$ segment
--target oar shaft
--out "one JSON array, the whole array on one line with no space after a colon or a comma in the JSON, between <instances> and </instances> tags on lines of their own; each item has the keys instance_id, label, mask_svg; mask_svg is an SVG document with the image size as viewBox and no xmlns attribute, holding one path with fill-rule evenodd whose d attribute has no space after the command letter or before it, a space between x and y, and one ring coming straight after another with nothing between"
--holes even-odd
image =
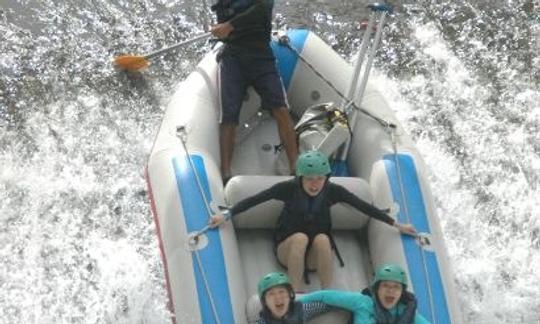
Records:
<instances>
[{"instance_id":1,"label":"oar shaft","mask_svg":"<svg viewBox=\"0 0 540 324\"><path fill-rule=\"evenodd\" d=\"M354 95L357 90L358 81L364 60L374 27L375 21L377 20L377 16L380 16L378 28L376 30L375 39L372 45L371 53L374 53L378 45L384 24L384 20L387 14L392 12L392 7L388 5L377 3L373 3L366 6L371 10L367 26L364 33L359 51L357 57L353 74L350 81L346 96L349 101L344 101L342 104L342 109L346 109L352 100L353 103L356 98L361 98L361 95ZM366 79L369 74L369 68L364 68L364 79Z\"/></svg>"},{"instance_id":2,"label":"oar shaft","mask_svg":"<svg viewBox=\"0 0 540 324\"><path fill-rule=\"evenodd\" d=\"M391 7L385 5L376 4L367 6L372 10L366 32L368 37L364 37L362 43L362 48L359 54L359 60L362 53L362 59L360 62L360 66L355 66L355 74L350 85L347 97L352 103L358 101L358 106L361 107L361 102L369 76L371 67L381 38L385 21L387 14L392 12ZM376 30L375 37L371 46L368 60L365 67L360 86L356 95L355 94L357 82L360 72L363 59L366 51L364 48L367 44L371 35L370 31L372 28L377 15L379 16L379 22ZM342 162L346 160L349 150L352 137L342 147L338 155L339 158ZM353 109L351 115L348 117L351 131L354 131L356 120L356 109Z\"/></svg>"},{"instance_id":3,"label":"oar shaft","mask_svg":"<svg viewBox=\"0 0 540 324\"><path fill-rule=\"evenodd\" d=\"M371 49L368 60L359 89L356 97L352 98L354 100L358 99L360 101L363 96L365 90L374 58L380 42L385 21L386 17L386 12L383 11L380 16L379 22L373 43Z\"/></svg>"},{"instance_id":4,"label":"oar shaft","mask_svg":"<svg viewBox=\"0 0 540 324\"><path fill-rule=\"evenodd\" d=\"M145 59L149 59L160 55L165 52L167 52L190 44L207 38L211 36L211 32L208 32L194 37L190 39L183 41L173 45L156 51L143 56Z\"/></svg>"},{"instance_id":5,"label":"oar shaft","mask_svg":"<svg viewBox=\"0 0 540 324\"><path fill-rule=\"evenodd\" d=\"M370 15L366 30L365 30L359 51L357 57L354 70L349 86L346 96L346 98L341 105L343 110L348 104L348 102L354 99L354 95L357 85L363 63L373 29L374 24L376 16L376 11L371 11Z\"/></svg>"},{"instance_id":6,"label":"oar shaft","mask_svg":"<svg viewBox=\"0 0 540 324\"><path fill-rule=\"evenodd\" d=\"M386 16L386 12L381 12L377 29L377 31L368 55L369 57L364 70L364 74L362 75L362 79L358 88L358 92L350 97L353 102L358 102L358 106L361 106L361 101L366 87L370 72L381 38ZM349 121L350 127L354 130L356 122L357 110L353 108ZM348 146L351 143L347 143L347 146L345 152L348 152ZM342 157L346 159L346 156Z\"/></svg>"}]
</instances>

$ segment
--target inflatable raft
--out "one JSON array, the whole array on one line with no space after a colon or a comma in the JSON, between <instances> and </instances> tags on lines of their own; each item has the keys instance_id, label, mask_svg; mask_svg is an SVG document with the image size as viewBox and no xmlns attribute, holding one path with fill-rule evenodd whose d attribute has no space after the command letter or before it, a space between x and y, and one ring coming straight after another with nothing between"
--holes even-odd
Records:
<instances>
[{"instance_id":1,"label":"inflatable raft","mask_svg":"<svg viewBox=\"0 0 540 324\"><path fill-rule=\"evenodd\" d=\"M255 315L246 304L255 293L258 279L267 272L283 270L277 263L272 250L272 234L281 206L281 202L269 201L238 215L219 229L207 230L208 218L223 206L230 205L287 178L288 169L274 120L261 110L258 96L250 89L242 110L233 161L233 178L223 187L219 164L219 114L217 49L206 55L194 71L177 87L164 116L147 165L147 179L166 277L166 284L174 323L246 323ZM421 234L419 239L400 234L394 228L366 216L345 205L334 205L332 212L334 238L345 263L343 267L335 260L334 285L336 289L361 290L371 282L374 268L383 263L398 263L408 271L410 288L418 297L418 311L433 323L461 323L460 314L454 290L452 273L426 175L426 167L411 139L405 132L381 92L368 82L362 100L349 105L348 126L353 132L343 132L343 123L337 122L322 131L309 126L299 135L300 149L318 148L337 158L336 147L348 141L346 160L348 176L333 176L331 180L344 186L362 198L382 209L393 208L400 223L412 223ZM275 42L273 46L287 93L293 120L304 125L309 116L329 109L328 102L341 103L353 74L354 68L318 37L308 30L296 29L287 32L288 46ZM312 322L323 323L347 323L341 314L329 313ZM311 274L307 292L320 289L315 275Z\"/></svg>"}]
</instances>

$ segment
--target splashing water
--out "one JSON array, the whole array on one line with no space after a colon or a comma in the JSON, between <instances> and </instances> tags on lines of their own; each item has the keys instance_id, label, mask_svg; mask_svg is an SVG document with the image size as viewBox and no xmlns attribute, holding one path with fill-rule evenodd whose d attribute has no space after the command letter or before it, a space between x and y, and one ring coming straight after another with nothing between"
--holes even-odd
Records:
<instances>
[{"instance_id":1,"label":"splashing water","mask_svg":"<svg viewBox=\"0 0 540 324\"><path fill-rule=\"evenodd\" d=\"M416 18L411 29L411 39L415 52L416 68L405 78L399 76L392 84L397 93L392 100L401 119L412 134L432 171L431 180L456 277L466 321L470 323L537 323L540 319L535 310L540 309L540 275L536 268L540 261L540 228L539 197L540 146L540 115L538 82L540 78L540 70L532 62L538 63L540 22L537 17L533 20L516 6L508 25L497 24L498 30L480 30L484 19L496 20L487 10L472 18L476 23L463 19L459 25L446 7L445 25L437 25L436 21ZM523 30L520 35L505 33L509 29L517 29L519 24ZM515 60L512 54L521 57L522 61ZM503 51L492 51L500 46ZM468 15L462 9L459 15ZM427 12L435 9L427 6Z\"/></svg>"},{"instance_id":2,"label":"splashing water","mask_svg":"<svg viewBox=\"0 0 540 324\"><path fill-rule=\"evenodd\" d=\"M3 323L169 323L163 271L143 177L145 161L173 85L191 71L208 47L203 44L164 57L143 74L127 74L114 70L110 63L112 56L125 53L146 53L199 34L210 21L204 1L159 0L66 2L49 0L33 4L20 0L10 0L0 8L0 290L0 317ZM467 323L537 323L540 301L540 217L539 213L540 153L540 70L540 21L537 1L509 1L439 4L434 1L418 1L414 5L396 4L396 16L390 20L377 60L373 80L385 91L403 123L416 142L430 169L432 186L456 279L456 286ZM308 25L349 59L358 45L361 19L366 18L365 3L354 1L293 1L276 3L278 26Z\"/></svg>"}]
</instances>

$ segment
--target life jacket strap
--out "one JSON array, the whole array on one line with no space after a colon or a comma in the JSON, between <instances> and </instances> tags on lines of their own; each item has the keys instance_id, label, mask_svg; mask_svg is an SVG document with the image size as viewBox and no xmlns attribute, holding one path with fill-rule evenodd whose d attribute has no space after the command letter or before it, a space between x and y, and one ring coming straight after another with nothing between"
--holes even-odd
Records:
<instances>
[{"instance_id":1,"label":"life jacket strap","mask_svg":"<svg viewBox=\"0 0 540 324\"><path fill-rule=\"evenodd\" d=\"M310 283L308 272L309 272L308 267L307 256L312 244L312 240L310 238L304 257L304 271L303 275L304 279L304 281L308 286ZM333 249L340 264L340 268L345 266L345 264L333 237L330 233L323 233L328 236L330 241L331 247Z\"/></svg>"}]
</instances>

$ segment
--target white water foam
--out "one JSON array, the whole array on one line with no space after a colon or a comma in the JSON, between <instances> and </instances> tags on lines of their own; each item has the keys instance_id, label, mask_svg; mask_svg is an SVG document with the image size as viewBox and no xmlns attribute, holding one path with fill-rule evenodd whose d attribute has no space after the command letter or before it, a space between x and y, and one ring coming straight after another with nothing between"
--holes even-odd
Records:
<instances>
[{"instance_id":1,"label":"white water foam","mask_svg":"<svg viewBox=\"0 0 540 324\"><path fill-rule=\"evenodd\" d=\"M141 77L131 77L113 72L109 59L122 51L144 53L198 33L200 1L95 1L84 3L44 1L32 4L18 0L0 8L0 289L0 319L4 323L169 323L163 270L142 174L146 158L173 83L184 77L207 47L192 47L195 57L183 53L161 59ZM502 60L480 39L462 39L495 66L500 92L468 63L458 57L435 25L416 21L410 39L417 48L418 59L432 73L414 74L407 80L394 80L374 75L384 88L408 132L412 134L431 171L431 182L452 263L466 323L537 323L540 295L540 222L538 196L540 161L540 96L537 85L505 65L512 59ZM331 15L315 14L317 27L331 26L330 33L337 34L348 25L340 21L347 12ZM334 44L347 46L359 40L329 35ZM289 15L302 22L309 21L309 11ZM536 17L529 18L533 36L540 31ZM532 48L540 49L539 37L532 38ZM535 56L531 68L539 66L540 57ZM339 6L333 2L324 10ZM405 50L394 48L396 55ZM15 2L15 12L8 7ZM502 20L496 27L506 27ZM321 5L309 2L310 8ZM12 23L23 22L24 28Z\"/></svg>"},{"instance_id":2,"label":"white water foam","mask_svg":"<svg viewBox=\"0 0 540 324\"><path fill-rule=\"evenodd\" d=\"M467 323L538 323L540 319L534 309L540 309L540 272L536 271L540 261L540 229L539 172L540 158L533 148L538 139L540 90L528 88L512 94L495 106L491 106L488 100L489 92L469 69L448 48L433 25L417 26L413 35L421 46L417 48L426 61L434 60L446 68L430 77L418 76L408 81L397 81L375 74L375 81L390 95L390 101L408 132L413 134L419 149L431 171L430 178L454 272L459 296ZM521 118L523 123L507 123L507 118ZM502 71L511 75L512 71Z\"/></svg>"}]
</instances>

